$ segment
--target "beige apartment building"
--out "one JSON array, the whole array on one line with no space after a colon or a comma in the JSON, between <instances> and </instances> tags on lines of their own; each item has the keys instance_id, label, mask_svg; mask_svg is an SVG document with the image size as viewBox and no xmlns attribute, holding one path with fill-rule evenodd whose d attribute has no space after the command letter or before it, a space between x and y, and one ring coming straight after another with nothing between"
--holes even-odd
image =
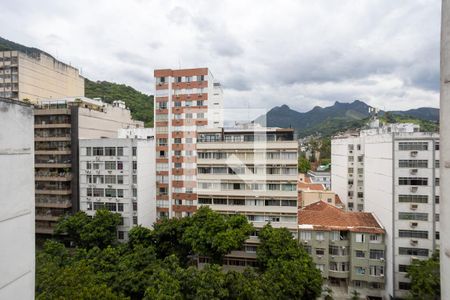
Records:
<instances>
[{"instance_id":1,"label":"beige apartment building","mask_svg":"<svg viewBox=\"0 0 450 300\"><path fill-rule=\"evenodd\" d=\"M38 101L34 111L35 161L35 189L36 211L36 234L53 234L54 226L61 216L79 210L79 184L78 180L79 168L79 139L109 138L116 137L119 128L128 128L143 127L143 123L132 120L130 112L122 101L115 101L112 105L82 97L84 98L71 98L43 100Z\"/></svg>"},{"instance_id":2,"label":"beige apartment building","mask_svg":"<svg viewBox=\"0 0 450 300\"><path fill-rule=\"evenodd\" d=\"M37 103L38 100L50 98L77 97L84 97L84 79L77 69L58 60L42 52L25 53L18 51L0 51L0 97L23 101L26 99L33 103Z\"/></svg>"},{"instance_id":3,"label":"beige apartment building","mask_svg":"<svg viewBox=\"0 0 450 300\"><path fill-rule=\"evenodd\" d=\"M156 80L155 87L155 113L154 117L156 140L156 180L157 184L156 203L158 217L181 217L188 216L196 210L197 204L197 169L196 165L197 157L197 129L205 127L219 127L223 126L222 107L222 99L223 93L220 84L214 81L214 77L207 68L172 70L171 69L155 70L154 75Z\"/></svg>"},{"instance_id":4,"label":"beige apartment building","mask_svg":"<svg viewBox=\"0 0 450 300\"><path fill-rule=\"evenodd\" d=\"M298 177L298 185L297 183L298 190L298 204L300 209L311 204L321 201L327 202L327 203L340 208L344 208L345 207L339 196L334 192L326 188L325 184L321 183L314 183L308 175L300 173Z\"/></svg>"},{"instance_id":5,"label":"beige apartment building","mask_svg":"<svg viewBox=\"0 0 450 300\"><path fill-rule=\"evenodd\" d=\"M355 290L361 299L385 299L386 265L385 260L386 256L385 231L374 214L363 212L350 212L335 207L321 200L298 211L298 239L312 257L314 262L326 280L326 284L331 288L335 299L349 299Z\"/></svg>"},{"instance_id":6,"label":"beige apartment building","mask_svg":"<svg viewBox=\"0 0 450 300\"><path fill-rule=\"evenodd\" d=\"M243 214L252 222L257 229L262 227L269 222L275 227L286 227L295 233L297 226L297 144L293 137L294 133L292 129L253 127L255 128L205 129L199 130L197 143L198 159L197 163L198 199L198 205L208 205L214 210L224 214Z\"/></svg>"}]
</instances>

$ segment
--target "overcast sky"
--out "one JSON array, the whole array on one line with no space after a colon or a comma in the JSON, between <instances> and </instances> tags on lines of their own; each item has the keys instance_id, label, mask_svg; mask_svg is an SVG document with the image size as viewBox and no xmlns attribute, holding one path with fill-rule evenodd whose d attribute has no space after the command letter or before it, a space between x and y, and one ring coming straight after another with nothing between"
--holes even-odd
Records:
<instances>
[{"instance_id":1,"label":"overcast sky","mask_svg":"<svg viewBox=\"0 0 450 300\"><path fill-rule=\"evenodd\" d=\"M363 0L314 0L196 1L105 0L47 1L15 0L0 2L0 36L30 46L37 47L82 70L83 76L93 80L104 80L127 84L146 93L153 93L153 69L158 68L174 68L209 67L217 80L224 85L226 107L257 107L266 108L286 104L299 111L306 111L317 105L324 106L332 105L335 101L346 102L359 99L382 109L404 109L426 106L439 107L439 66L440 0Z\"/></svg>"}]
</instances>

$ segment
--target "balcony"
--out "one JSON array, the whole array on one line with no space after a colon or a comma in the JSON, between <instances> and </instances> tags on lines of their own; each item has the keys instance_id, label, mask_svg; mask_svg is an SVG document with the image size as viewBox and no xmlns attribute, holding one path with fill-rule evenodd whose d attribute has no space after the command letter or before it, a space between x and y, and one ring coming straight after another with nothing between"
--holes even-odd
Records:
<instances>
[{"instance_id":1,"label":"balcony","mask_svg":"<svg viewBox=\"0 0 450 300\"><path fill-rule=\"evenodd\" d=\"M71 200L59 201L50 200L46 202L38 201L36 200L35 206L38 208L61 208L65 209L73 207L72 206Z\"/></svg>"},{"instance_id":2,"label":"balcony","mask_svg":"<svg viewBox=\"0 0 450 300\"><path fill-rule=\"evenodd\" d=\"M44 109L40 108L42 109L35 109L34 111L34 115L68 115L70 114L70 110L67 108L58 108Z\"/></svg>"},{"instance_id":3,"label":"balcony","mask_svg":"<svg viewBox=\"0 0 450 300\"><path fill-rule=\"evenodd\" d=\"M35 173L35 181L68 181L72 180L72 175L71 173L61 172L60 173L56 172L50 172L40 171Z\"/></svg>"},{"instance_id":4,"label":"balcony","mask_svg":"<svg viewBox=\"0 0 450 300\"><path fill-rule=\"evenodd\" d=\"M329 270L328 272L328 276L330 277L341 278L349 278L349 271L341 271L333 270Z\"/></svg>"},{"instance_id":5,"label":"balcony","mask_svg":"<svg viewBox=\"0 0 450 300\"><path fill-rule=\"evenodd\" d=\"M69 123L42 123L40 124L36 124L35 123L34 128L38 129L55 128L71 128L71 124Z\"/></svg>"},{"instance_id":6,"label":"balcony","mask_svg":"<svg viewBox=\"0 0 450 300\"><path fill-rule=\"evenodd\" d=\"M70 133L65 135L46 136L41 136L35 135L35 142L43 142L60 141L70 141L71 139Z\"/></svg>"},{"instance_id":7,"label":"balcony","mask_svg":"<svg viewBox=\"0 0 450 300\"><path fill-rule=\"evenodd\" d=\"M71 195L71 189L61 189L57 190L51 189L40 189L36 188L35 190L35 194L38 195Z\"/></svg>"}]
</instances>

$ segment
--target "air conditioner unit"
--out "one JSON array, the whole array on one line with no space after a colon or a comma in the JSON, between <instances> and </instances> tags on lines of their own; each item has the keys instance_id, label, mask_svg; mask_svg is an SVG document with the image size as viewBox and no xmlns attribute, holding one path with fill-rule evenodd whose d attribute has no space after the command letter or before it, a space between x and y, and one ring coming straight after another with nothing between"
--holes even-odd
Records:
<instances>
[{"instance_id":1,"label":"air conditioner unit","mask_svg":"<svg viewBox=\"0 0 450 300\"><path fill-rule=\"evenodd\" d=\"M411 210L416 210L418 207L418 205L416 204L411 204L410 207Z\"/></svg>"},{"instance_id":2,"label":"air conditioner unit","mask_svg":"<svg viewBox=\"0 0 450 300\"><path fill-rule=\"evenodd\" d=\"M410 227L413 228L414 228L418 226L418 223L416 222L410 222Z\"/></svg>"},{"instance_id":3,"label":"air conditioner unit","mask_svg":"<svg viewBox=\"0 0 450 300\"><path fill-rule=\"evenodd\" d=\"M91 174L91 170L87 170L86 172L87 174Z\"/></svg>"},{"instance_id":4,"label":"air conditioner unit","mask_svg":"<svg viewBox=\"0 0 450 300\"><path fill-rule=\"evenodd\" d=\"M418 244L418 240L411 240L410 243L412 246L417 246Z\"/></svg>"},{"instance_id":5,"label":"air conditioner unit","mask_svg":"<svg viewBox=\"0 0 450 300\"><path fill-rule=\"evenodd\" d=\"M108 185L108 188L112 188L112 185Z\"/></svg>"},{"instance_id":6,"label":"air conditioner unit","mask_svg":"<svg viewBox=\"0 0 450 300\"><path fill-rule=\"evenodd\" d=\"M411 157L416 157L418 154L418 152L416 151L411 151L410 154Z\"/></svg>"},{"instance_id":7,"label":"air conditioner unit","mask_svg":"<svg viewBox=\"0 0 450 300\"><path fill-rule=\"evenodd\" d=\"M308 244L308 241L306 240L304 240L303 243Z\"/></svg>"},{"instance_id":8,"label":"air conditioner unit","mask_svg":"<svg viewBox=\"0 0 450 300\"><path fill-rule=\"evenodd\" d=\"M96 161L99 161L100 159L100 157L98 156L96 156Z\"/></svg>"},{"instance_id":9,"label":"air conditioner unit","mask_svg":"<svg viewBox=\"0 0 450 300\"><path fill-rule=\"evenodd\" d=\"M413 175L417 175L418 171L418 169L410 169L410 174Z\"/></svg>"},{"instance_id":10,"label":"air conditioner unit","mask_svg":"<svg viewBox=\"0 0 450 300\"><path fill-rule=\"evenodd\" d=\"M418 191L418 187L416 186L412 186L411 185L410 190L412 193L416 193Z\"/></svg>"},{"instance_id":11,"label":"air conditioner unit","mask_svg":"<svg viewBox=\"0 0 450 300\"><path fill-rule=\"evenodd\" d=\"M382 257L381 256L380 261L384 261L384 258Z\"/></svg>"}]
</instances>

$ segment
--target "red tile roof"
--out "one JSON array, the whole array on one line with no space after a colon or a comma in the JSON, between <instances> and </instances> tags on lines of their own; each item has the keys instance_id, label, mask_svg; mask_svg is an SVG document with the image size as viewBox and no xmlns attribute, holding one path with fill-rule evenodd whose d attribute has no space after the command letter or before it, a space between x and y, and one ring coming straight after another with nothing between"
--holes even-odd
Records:
<instances>
[{"instance_id":1,"label":"red tile roof","mask_svg":"<svg viewBox=\"0 0 450 300\"><path fill-rule=\"evenodd\" d=\"M298 225L310 225L313 230L347 230L355 232L378 233L385 233L384 228L379 223L372 213L362 212L351 212L343 210L321 201L319 201L299 210L298 215Z\"/></svg>"}]
</instances>

